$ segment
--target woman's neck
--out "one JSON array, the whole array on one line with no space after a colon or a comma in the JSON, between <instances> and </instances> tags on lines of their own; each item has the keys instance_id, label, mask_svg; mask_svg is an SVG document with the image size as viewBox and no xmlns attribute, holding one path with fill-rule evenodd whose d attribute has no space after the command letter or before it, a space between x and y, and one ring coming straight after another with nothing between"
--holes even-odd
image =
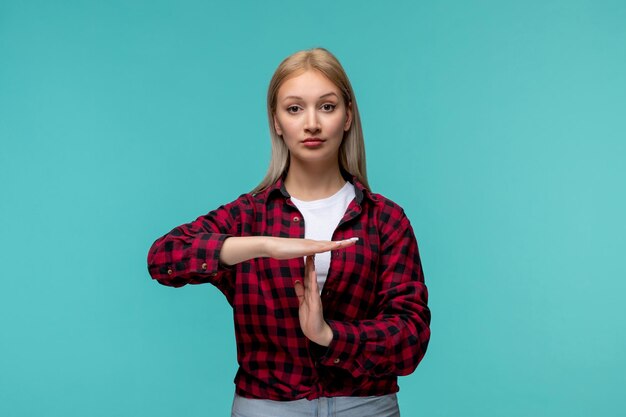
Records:
<instances>
[{"instance_id":1,"label":"woman's neck","mask_svg":"<svg viewBox=\"0 0 626 417\"><path fill-rule=\"evenodd\" d=\"M327 166L314 165L310 164L306 165L291 162L285 181L285 187L290 195L302 201L309 201L321 199L329 197L335 194L345 185L345 181L341 174L338 163Z\"/></svg>"}]
</instances>

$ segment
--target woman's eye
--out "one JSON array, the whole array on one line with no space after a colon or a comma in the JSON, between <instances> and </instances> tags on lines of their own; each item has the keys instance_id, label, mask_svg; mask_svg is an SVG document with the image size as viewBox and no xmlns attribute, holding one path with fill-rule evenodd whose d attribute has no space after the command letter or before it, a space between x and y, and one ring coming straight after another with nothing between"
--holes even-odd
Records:
<instances>
[{"instance_id":1,"label":"woman's eye","mask_svg":"<svg viewBox=\"0 0 626 417\"><path fill-rule=\"evenodd\" d=\"M294 105L295 106L289 106L287 109L288 112L291 113L296 113L298 111L299 107Z\"/></svg>"},{"instance_id":2,"label":"woman's eye","mask_svg":"<svg viewBox=\"0 0 626 417\"><path fill-rule=\"evenodd\" d=\"M327 104L322 105L322 109L329 112L335 109L336 105L327 103Z\"/></svg>"}]
</instances>

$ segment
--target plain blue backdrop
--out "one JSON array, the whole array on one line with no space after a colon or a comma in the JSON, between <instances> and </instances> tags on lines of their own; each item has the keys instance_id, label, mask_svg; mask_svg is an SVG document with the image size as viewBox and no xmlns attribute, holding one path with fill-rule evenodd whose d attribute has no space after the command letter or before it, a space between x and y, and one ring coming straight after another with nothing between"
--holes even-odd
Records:
<instances>
[{"instance_id":1,"label":"plain blue backdrop","mask_svg":"<svg viewBox=\"0 0 626 417\"><path fill-rule=\"evenodd\" d=\"M231 311L222 294L210 285L167 288L150 279L146 266L147 249L156 238L255 187L266 171L270 150L265 104L266 87L275 68L284 57L300 49L323 45L338 56L352 80L363 119L371 187L405 207L418 238L433 312L431 345L416 373L400 379L402 416L622 416L626 414L625 225L626 201L626 3L622 1L317 1L313 2L105 1L0 1L0 416L228 416L232 399L236 359Z\"/></svg>"}]
</instances>

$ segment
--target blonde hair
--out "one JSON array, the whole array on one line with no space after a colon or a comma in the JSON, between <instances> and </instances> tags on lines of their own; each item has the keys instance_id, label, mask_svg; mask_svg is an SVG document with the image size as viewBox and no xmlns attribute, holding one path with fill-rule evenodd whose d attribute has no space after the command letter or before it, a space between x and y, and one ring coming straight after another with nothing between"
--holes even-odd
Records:
<instances>
[{"instance_id":1,"label":"blonde hair","mask_svg":"<svg viewBox=\"0 0 626 417\"><path fill-rule=\"evenodd\" d=\"M311 69L321 73L340 89L346 107L351 103L352 119L350 128L345 132L339 151L339 160L340 168L354 176L369 190L369 185L367 180L365 150L362 128L356 99L350 82L343 68L335 56L326 49L320 47L296 52L284 59L277 68L270 82L267 95L267 110L272 148L270 164L266 176L251 193L257 193L269 187L285 173L289 166L289 151L281 137L276 131L274 124L274 114L276 110L277 93L282 84L290 77Z\"/></svg>"}]
</instances>

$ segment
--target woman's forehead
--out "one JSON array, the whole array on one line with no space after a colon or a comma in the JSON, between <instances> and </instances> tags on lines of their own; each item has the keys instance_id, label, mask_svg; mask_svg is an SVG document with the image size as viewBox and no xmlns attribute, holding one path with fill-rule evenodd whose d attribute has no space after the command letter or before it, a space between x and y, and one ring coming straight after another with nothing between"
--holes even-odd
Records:
<instances>
[{"instance_id":1,"label":"woman's forehead","mask_svg":"<svg viewBox=\"0 0 626 417\"><path fill-rule=\"evenodd\" d=\"M305 99L309 98L316 99L322 96L328 95L330 93L334 93L339 96L341 91L332 81L319 71L315 70L306 70L288 78L283 82L278 91L279 100L290 97Z\"/></svg>"}]
</instances>

